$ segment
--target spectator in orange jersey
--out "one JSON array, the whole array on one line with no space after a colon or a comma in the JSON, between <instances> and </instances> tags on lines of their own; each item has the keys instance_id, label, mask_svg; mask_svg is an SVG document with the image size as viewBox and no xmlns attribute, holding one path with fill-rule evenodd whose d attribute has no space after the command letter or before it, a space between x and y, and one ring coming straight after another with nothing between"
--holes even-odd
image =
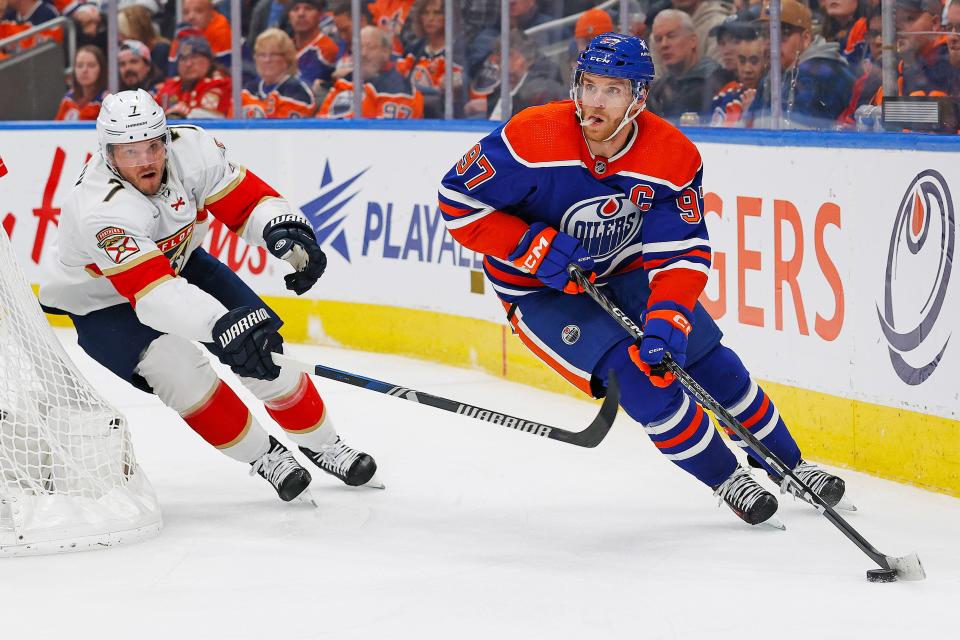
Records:
<instances>
[{"instance_id":1,"label":"spectator in orange jersey","mask_svg":"<svg viewBox=\"0 0 960 640\"><path fill-rule=\"evenodd\" d=\"M8 0L0 0L0 40L10 37L27 30L32 26L28 24L18 24L15 19L11 18L7 11L8 5ZM16 50L26 48L18 44L10 48L10 52L0 49L0 61Z\"/></svg>"},{"instance_id":2,"label":"spectator in orange jersey","mask_svg":"<svg viewBox=\"0 0 960 640\"><path fill-rule=\"evenodd\" d=\"M371 17L371 24L379 27L387 33L392 35L393 53L399 56L403 55L404 51L400 37L404 24L408 17L414 4L415 0L374 0L367 4Z\"/></svg>"},{"instance_id":3,"label":"spectator in orange jersey","mask_svg":"<svg viewBox=\"0 0 960 640\"><path fill-rule=\"evenodd\" d=\"M158 72L161 80L166 78L168 70L171 45L170 41L160 36L153 22L151 12L141 4L135 4L122 8L118 15L118 30L122 40L135 40L141 42L147 46L150 52L150 58Z\"/></svg>"},{"instance_id":4,"label":"spectator in orange jersey","mask_svg":"<svg viewBox=\"0 0 960 640\"><path fill-rule=\"evenodd\" d=\"M178 47L177 67L178 75L169 79L157 88L156 100L163 107L168 118L225 118L231 114L231 78L217 68L213 61L213 55L209 44L202 36L182 39Z\"/></svg>"},{"instance_id":5,"label":"spectator in orange jersey","mask_svg":"<svg viewBox=\"0 0 960 640\"><path fill-rule=\"evenodd\" d=\"M297 60L300 77L311 89L315 95L325 94L332 83L332 75L339 52L339 47L335 41L321 31L321 22L324 16L325 0L293 0L288 13L288 20L293 33L294 42L297 52Z\"/></svg>"},{"instance_id":6,"label":"spectator in orange jersey","mask_svg":"<svg viewBox=\"0 0 960 640\"><path fill-rule=\"evenodd\" d=\"M391 59L392 36L375 26L366 26L360 32L360 66L364 84L361 106L363 118L406 119L423 117L423 97L402 74L397 71ZM337 80L321 106L318 117L329 118L353 118L353 85L352 74Z\"/></svg>"},{"instance_id":7,"label":"spectator in orange jersey","mask_svg":"<svg viewBox=\"0 0 960 640\"><path fill-rule=\"evenodd\" d=\"M443 117L445 75L447 59L446 50L444 5L442 0L417 0L410 17L417 39L411 47L407 55L398 64L399 70L406 75L410 75L412 85L424 95L424 115L428 118L436 118ZM454 64L452 71L454 98L454 104L458 106L463 104L463 70L460 64Z\"/></svg>"},{"instance_id":8,"label":"spectator in orange jersey","mask_svg":"<svg viewBox=\"0 0 960 640\"><path fill-rule=\"evenodd\" d=\"M63 98L54 120L96 120L100 110L101 103L107 94L107 66L104 52L94 45L85 45L76 50L73 72L70 82L70 89Z\"/></svg>"},{"instance_id":9,"label":"spectator in orange jersey","mask_svg":"<svg viewBox=\"0 0 960 640\"><path fill-rule=\"evenodd\" d=\"M6 26L0 27L0 31L4 31L11 36L58 17L56 9L51 5L35 0L8 0L8 7L5 12L0 12L0 18ZM63 43L63 30L59 27L51 29L46 30L35 36L18 41L7 53L11 53L29 48L40 42L52 40Z\"/></svg>"},{"instance_id":10,"label":"spectator in orange jersey","mask_svg":"<svg viewBox=\"0 0 960 640\"><path fill-rule=\"evenodd\" d=\"M839 44L841 53L847 61L852 71L859 76L862 72L862 62L869 54L869 47L866 36L868 31L867 6L867 0L825 0L824 5L826 17L823 23L822 34L826 42L835 42Z\"/></svg>"},{"instance_id":11,"label":"spectator in orange jersey","mask_svg":"<svg viewBox=\"0 0 960 640\"><path fill-rule=\"evenodd\" d=\"M283 30L272 28L261 33L254 46L254 56L258 78L245 85L242 94L242 104L244 113L247 118L291 118L312 117L316 111L316 104L310 88L303 82L298 73L296 50L293 41Z\"/></svg>"},{"instance_id":12,"label":"spectator in orange jersey","mask_svg":"<svg viewBox=\"0 0 960 640\"><path fill-rule=\"evenodd\" d=\"M231 29L230 24L226 17L214 9L213 0L183 0L183 21L191 27L202 33L209 43L213 53L215 62L226 66L230 65L231 39Z\"/></svg>"},{"instance_id":13,"label":"spectator in orange jersey","mask_svg":"<svg viewBox=\"0 0 960 640\"><path fill-rule=\"evenodd\" d=\"M941 33L941 14L943 7L939 0L896 0L896 21L901 62L898 68L899 77L898 86L900 95L945 95L949 88L951 71L946 35Z\"/></svg>"},{"instance_id":14,"label":"spectator in orange jersey","mask_svg":"<svg viewBox=\"0 0 960 640\"><path fill-rule=\"evenodd\" d=\"M742 122L742 115L749 107L755 97L757 88L765 72L766 61L764 53L764 42L758 36L754 30L744 30L736 46L737 79L725 86L713 99L711 106L712 110L711 125L724 127L739 126Z\"/></svg>"}]
</instances>

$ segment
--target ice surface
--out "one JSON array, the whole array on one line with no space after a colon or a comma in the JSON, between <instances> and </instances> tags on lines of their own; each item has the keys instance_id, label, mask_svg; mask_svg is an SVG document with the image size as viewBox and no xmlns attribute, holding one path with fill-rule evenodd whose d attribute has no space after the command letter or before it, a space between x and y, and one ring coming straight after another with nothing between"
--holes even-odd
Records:
<instances>
[{"instance_id":1,"label":"ice surface","mask_svg":"<svg viewBox=\"0 0 960 640\"><path fill-rule=\"evenodd\" d=\"M917 550L930 577L921 583L871 584L864 577L873 564L810 506L782 497L779 515L789 530L750 529L717 503L709 491L661 457L640 428L622 414L604 442L595 450L578 448L318 378L317 383L346 441L375 455L388 490L350 489L316 470L311 488L320 508L280 503L267 483L209 447L154 398L125 386L79 352L71 332L59 333L80 367L128 416L138 460L145 468L163 505L165 528L160 537L137 545L84 553L0 561L0 638L274 639L317 638L583 639L606 638L960 638L960 500L846 471L842 472L859 511L846 517L882 552L895 556ZM485 374L378 354L295 346L288 351L301 358L572 429L587 425L597 409L593 404L504 382ZM277 434L260 407L255 413Z\"/></svg>"}]
</instances>

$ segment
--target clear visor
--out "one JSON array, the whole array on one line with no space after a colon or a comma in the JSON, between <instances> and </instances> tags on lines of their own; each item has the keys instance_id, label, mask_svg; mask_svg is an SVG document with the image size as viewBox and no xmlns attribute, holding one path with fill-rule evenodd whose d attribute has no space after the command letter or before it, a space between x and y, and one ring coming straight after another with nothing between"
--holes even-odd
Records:
<instances>
[{"instance_id":1,"label":"clear visor","mask_svg":"<svg viewBox=\"0 0 960 640\"><path fill-rule=\"evenodd\" d=\"M152 139L120 144L110 144L107 148L112 163L117 169L142 167L164 161L166 157L166 140L165 136Z\"/></svg>"},{"instance_id":2,"label":"clear visor","mask_svg":"<svg viewBox=\"0 0 960 640\"><path fill-rule=\"evenodd\" d=\"M629 81L611 82L606 77L602 83L592 81L588 78L582 78L573 88L572 96L575 101L586 107L597 108L624 108L630 105L634 98L633 87Z\"/></svg>"}]
</instances>

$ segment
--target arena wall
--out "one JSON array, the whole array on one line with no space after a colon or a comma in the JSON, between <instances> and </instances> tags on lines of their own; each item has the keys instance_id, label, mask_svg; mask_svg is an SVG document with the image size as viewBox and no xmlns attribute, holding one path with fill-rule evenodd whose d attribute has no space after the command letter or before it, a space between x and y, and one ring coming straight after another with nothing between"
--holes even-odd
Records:
<instances>
[{"instance_id":1,"label":"arena wall","mask_svg":"<svg viewBox=\"0 0 960 640\"><path fill-rule=\"evenodd\" d=\"M960 496L960 348L950 338L960 324L960 283L953 264L957 230L955 193L960 192L960 141L929 136L692 130L704 160L705 212L714 245L714 268L703 301L754 374L766 384L808 457ZM500 305L480 274L480 256L453 243L440 218L435 197L438 179L492 125L482 123L340 123L277 121L205 125L227 146L231 158L253 169L314 220L330 266L317 287L302 298L288 296L280 276L287 267L214 225L205 246L236 270L284 316L287 340L395 353L483 369L493 374L570 394L579 393L533 358L508 331ZM40 281L45 264L55 258L52 239L60 204L97 141L89 124L5 124L0 135L0 217L31 280Z\"/></svg>"}]
</instances>

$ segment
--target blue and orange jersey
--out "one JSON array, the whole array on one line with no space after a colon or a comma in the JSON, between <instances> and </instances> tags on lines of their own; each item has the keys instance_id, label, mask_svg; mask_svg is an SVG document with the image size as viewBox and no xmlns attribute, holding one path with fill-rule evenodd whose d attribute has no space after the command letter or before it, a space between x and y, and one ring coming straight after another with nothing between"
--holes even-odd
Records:
<instances>
[{"instance_id":1,"label":"blue and orange jersey","mask_svg":"<svg viewBox=\"0 0 960 640\"><path fill-rule=\"evenodd\" d=\"M77 103L75 95L73 91L68 91L62 100L57 113L54 119L58 121L71 121L82 120L87 121L96 120L99 114L102 101L107 95L107 91L102 92L92 100L82 106Z\"/></svg>"},{"instance_id":2,"label":"blue and orange jersey","mask_svg":"<svg viewBox=\"0 0 960 640\"><path fill-rule=\"evenodd\" d=\"M330 82L339 53L339 47L333 39L321 32L315 39L298 51L297 58L300 78L310 86L318 79L326 83Z\"/></svg>"},{"instance_id":3,"label":"blue and orange jersey","mask_svg":"<svg viewBox=\"0 0 960 640\"><path fill-rule=\"evenodd\" d=\"M711 126L732 126L741 120L743 113L743 95L747 87L738 81L734 80L724 86L713 98L711 104Z\"/></svg>"},{"instance_id":4,"label":"blue and orange jersey","mask_svg":"<svg viewBox=\"0 0 960 640\"><path fill-rule=\"evenodd\" d=\"M372 80L364 83L364 90L361 106L363 118L388 119L418 119L423 118L424 101L423 94L412 86L409 81L394 68L390 68ZM353 89L352 76L337 80L325 99L318 112L317 117L324 118L353 118Z\"/></svg>"},{"instance_id":5,"label":"blue and orange jersey","mask_svg":"<svg viewBox=\"0 0 960 640\"><path fill-rule=\"evenodd\" d=\"M446 59L445 50L433 51L426 47L425 41L414 46L407 55L397 61L398 71L410 78L414 86L422 90L439 90L446 70ZM454 63L453 67L454 85L462 84L463 70L461 65Z\"/></svg>"},{"instance_id":6,"label":"blue and orange jersey","mask_svg":"<svg viewBox=\"0 0 960 640\"><path fill-rule=\"evenodd\" d=\"M852 69L859 73L863 60L869 56L869 43L867 42L868 24L867 18L861 17L852 25L843 42L842 41L841 53Z\"/></svg>"},{"instance_id":7,"label":"blue and orange jersey","mask_svg":"<svg viewBox=\"0 0 960 640\"><path fill-rule=\"evenodd\" d=\"M645 269L651 288L649 304L669 300L692 309L706 284L711 262L711 248L702 211L702 164L698 150L678 129L647 110L638 115L625 148L610 159L592 154L587 146L571 100L525 109L472 147L443 179L439 190L439 207L450 234L463 246L484 254L485 274L502 300L510 302L545 289L536 277L507 260L533 222L543 222L578 239L595 260L598 282L635 269Z\"/></svg>"},{"instance_id":8,"label":"blue and orange jersey","mask_svg":"<svg viewBox=\"0 0 960 640\"><path fill-rule=\"evenodd\" d=\"M298 76L288 76L278 84L266 85L263 81L258 79L247 84L242 91L242 107L246 118L295 118L312 117L316 110L316 104L312 91Z\"/></svg>"}]
</instances>

